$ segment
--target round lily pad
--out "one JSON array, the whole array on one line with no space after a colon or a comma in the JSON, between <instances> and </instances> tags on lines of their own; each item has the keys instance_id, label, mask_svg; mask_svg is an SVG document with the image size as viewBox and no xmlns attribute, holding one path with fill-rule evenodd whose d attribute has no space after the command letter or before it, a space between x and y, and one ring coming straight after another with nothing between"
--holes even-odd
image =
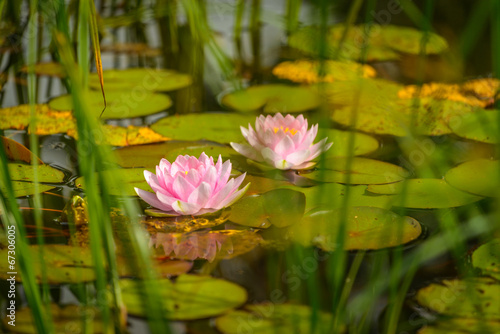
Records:
<instances>
[{"instance_id":1,"label":"round lily pad","mask_svg":"<svg viewBox=\"0 0 500 334\"><path fill-rule=\"evenodd\" d=\"M410 179L405 181L406 185L405 194L400 194L403 188L403 182L390 184L376 185L369 185L367 190L375 194L396 195L393 199L392 205L402 207L427 209L456 207L466 205L481 200L483 197L470 194L457 189L451 186L445 181L441 179Z\"/></svg>"},{"instance_id":2,"label":"round lily pad","mask_svg":"<svg viewBox=\"0 0 500 334\"><path fill-rule=\"evenodd\" d=\"M472 278L464 280L454 279L431 284L426 287L419 290L416 295L416 300L420 305L440 314L446 316L464 318L475 318L485 320L500 320L500 314L498 311L500 308L500 284L495 280L488 278Z\"/></svg>"},{"instance_id":3,"label":"round lily pad","mask_svg":"<svg viewBox=\"0 0 500 334\"><path fill-rule=\"evenodd\" d=\"M152 114L168 109L172 104L171 99L166 95L153 93L143 88L142 90L134 90L112 91L106 92L106 96L107 106L101 118L106 119L120 119L146 116ZM94 117L98 118L101 114L104 108L104 101L101 91L88 91L86 97L90 107L90 111ZM52 99L49 103L49 107L54 110L61 111L72 110L73 108L71 95L65 95Z\"/></svg>"},{"instance_id":4,"label":"round lily pad","mask_svg":"<svg viewBox=\"0 0 500 334\"><path fill-rule=\"evenodd\" d=\"M327 158L320 167L323 168L309 173L301 173L302 176L315 180L325 182L330 182L347 183L347 174L350 174L349 184L384 184L398 182L409 176L409 172L400 166L377 160L364 158L354 157L351 162L349 171L346 169L348 160L345 158Z\"/></svg>"},{"instance_id":5,"label":"round lily pad","mask_svg":"<svg viewBox=\"0 0 500 334\"><path fill-rule=\"evenodd\" d=\"M18 163L8 163L8 167L14 192L14 197L22 197L35 194L36 190L34 182L34 167L30 165ZM38 181L46 183L61 183L65 177L63 172L45 164L37 166L38 174ZM54 188L54 186L39 184L38 187L39 192L44 192ZM6 190L5 185L0 181L0 189L3 193Z\"/></svg>"},{"instance_id":6,"label":"round lily pad","mask_svg":"<svg viewBox=\"0 0 500 334\"><path fill-rule=\"evenodd\" d=\"M300 333L304 334L311 333L311 327L312 311L310 307L305 305L268 303L258 304L247 305L244 310L234 310L217 318L215 324L218 330L225 334L255 333L264 334L287 333ZM323 311L318 311L316 323L316 333L325 333L329 331L329 327L333 320L331 314Z\"/></svg>"},{"instance_id":7,"label":"round lily pad","mask_svg":"<svg viewBox=\"0 0 500 334\"><path fill-rule=\"evenodd\" d=\"M384 209L373 207L349 207L347 212L346 221L346 237L344 247L345 250L373 250L392 247L408 243L418 238L422 232L420 224L414 219L410 217L402 217L390 211ZM341 209L328 210L318 209L307 213L299 224L294 225L290 230L291 235L293 240L305 246L317 246L326 251L331 251L335 250L338 230L341 223Z\"/></svg>"},{"instance_id":8,"label":"round lily pad","mask_svg":"<svg viewBox=\"0 0 500 334\"><path fill-rule=\"evenodd\" d=\"M155 131L174 140L207 140L224 143L241 141L243 137L240 130L239 126L246 126L250 123L255 123L255 116L237 114L219 113L203 113L199 114L195 114L177 115L163 118L150 127Z\"/></svg>"},{"instance_id":9,"label":"round lily pad","mask_svg":"<svg viewBox=\"0 0 500 334\"><path fill-rule=\"evenodd\" d=\"M499 165L498 160L479 159L477 160L469 161L449 170L445 176L445 180L454 187L459 189L476 195L483 196L495 197L500 194L499 189L500 184L499 179Z\"/></svg>"},{"instance_id":10,"label":"round lily pad","mask_svg":"<svg viewBox=\"0 0 500 334\"><path fill-rule=\"evenodd\" d=\"M104 330L99 310L95 307L85 307L81 305L58 305L52 302L50 305L50 312L54 333L66 333L69 331L77 333L83 333L86 329L90 333L97 334L104 333ZM9 332L13 333L32 334L37 334L38 330L32 316L32 311L29 307L24 307L16 310L15 327L8 324L12 319L6 317L2 320L6 328L9 328ZM84 316L87 316L89 321L84 322Z\"/></svg>"},{"instance_id":11,"label":"round lily pad","mask_svg":"<svg viewBox=\"0 0 500 334\"><path fill-rule=\"evenodd\" d=\"M328 142L333 142L332 147L323 154L327 157L345 157L353 155L357 156L371 153L375 151L379 148L379 142L371 136L362 133L338 130L334 129L327 129L329 130L320 129L317 138L321 140L323 134L328 138ZM349 146L350 136L354 136L354 147L353 152L349 152Z\"/></svg>"},{"instance_id":12,"label":"round lily pad","mask_svg":"<svg viewBox=\"0 0 500 334\"><path fill-rule=\"evenodd\" d=\"M345 197L349 194L347 202L347 206L368 206L390 209L395 196L391 195L373 195L367 192L367 186L363 185L358 185L354 186L335 183L325 183L320 185L312 187L308 187L288 186L283 188L290 189L304 193L306 197L306 212L316 208L322 208L326 210L341 208L345 205Z\"/></svg>"},{"instance_id":13,"label":"round lily pad","mask_svg":"<svg viewBox=\"0 0 500 334\"><path fill-rule=\"evenodd\" d=\"M106 92L106 97L108 91L129 91L133 92L136 90L140 92L146 91L151 92L158 91L162 92L171 91L186 87L192 84L192 80L190 75L180 73L170 70L143 68L132 68L121 70L107 70L103 71L104 85ZM100 91L101 87L97 73L93 73L89 75L89 87Z\"/></svg>"},{"instance_id":14,"label":"round lily pad","mask_svg":"<svg viewBox=\"0 0 500 334\"><path fill-rule=\"evenodd\" d=\"M158 165L161 159L166 157L166 154L170 151L178 148L196 145L192 142L176 141L167 141L162 143L133 146L125 147L117 149L114 151L118 164L122 167L130 168L141 167L153 168Z\"/></svg>"},{"instance_id":15,"label":"round lily pad","mask_svg":"<svg viewBox=\"0 0 500 334\"><path fill-rule=\"evenodd\" d=\"M268 228L271 224L277 227L283 227L295 224L300 221L305 211L306 199L305 195L301 192L289 189L275 189L260 195L245 197L233 205L229 219L231 221L241 225L260 228Z\"/></svg>"},{"instance_id":16,"label":"round lily pad","mask_svg":"<svg viewBox=\"0 0 500 334\"><path fill-rule=\"evenodd\" d=\"M272 73L277 77L281 79L287 79L294 82L303 83L331 82L336 81L354 80L360 77L374 77L376 73L375 69L369 65L365 65L350 61L339 61L327 60L322 63L324 75L320 76L320 62L317 61L301 60L295 61L286 61L281 63L274 67Z\"/></svg>"},{"instance_id":17,"label":"round lily pad","mask_svg":"<svg viewBox=\"0 0 500 334\"><path fill-rule=\"evenodd\" d=\"M137 187L146 190L151 191L145 179L144 174L144 168L128 168L124 169L115 169L107 170L100 172L101 177L105 178L109 175L113 175L114 178L121 181L119 186L113 186L107 189L111 195L122 196L137 196L137 195L133 187ZM79 177L75 182L76 187L80 188L85 189L85 181L83 177ZM148 170L154 172L153 168Z\"/></svg>"},{"instance_id":18,"label":"round lily pad","mask_svg":"<svg viewBox=\"0 0 500 334\"><path fill-rule=\"evenodd\" d=\"M66 72L64 68L60 63L52 62L45 62L41 63L38 63L34 65L34 72L36 75L43 76L51 76L55 77L62 78L66 77ZM22 71L27 73L28 71L28 67L26 66L22 68Z\"/></svg>"},{"instance_id":19,"label":"round lily pad","mask_svg":"<svg viewBox=\"0 0 500 334\"><path fill-rule=\"evenodd\" d=\"M211 277L185 274L178 277L175 282L165 279L157 281L160 288L157 292L162 298L164 307L166 311L165 317L174 320L188 320L206 318L216 316L238 307L246 301L247 295L246 290L235 284L225 280ZM143 308L143 294L140 282L126 279L120 281L120 285L122 292L122 297L129 314L137 316L145 316L149 310Z\"/></svg>"},{"instance_id":20,"label":"round lily pad","mask_svg":"<svg viewBox=\"0 0 500 334\"><path fill-rule=\"evenodd\" d=\"M65 245L52 244L43 246L43 263L39 261L39 256L40 248L37 244L29 247L31 254L33 269L38 283L41 283L41 270L42 266L51 269L46 271L48 284L61 284L70 283L87 282L95 280L95 276L91 253L89 248L84 248ZM190 270L192 266L191 262L175 261L158 261L155 265L156 272L162 277L177 275L184 273ZM132 272L127 263L130 263L130 258L119 256L117 258L119 273L120 277L125 277L136 276L136 273ZM8 263L5 260L5 264L0 264L1 273L0 278L5 279L9 277ZM0 256L7 258L7 248L0 250ZM21 275L17 275L16 280L20 282L22 281Z\"/></svg>"},{"instance_id":21,"label":"round lily pad","mask_svg":"<svg viewBox=\"0 0 500 334\"><path fill-rule=\"evenodd\" d=\"M222 98L221 103L230 108L240 111L250 111L263 109L265 113L275 113L279 112L286 113L297 113L317 108L320 104L320 99L315 91L305 86L292 86L276 84L253 86L241 91L234 92L226 95Z\"/></svg>"},{"instance_id":22,"label":"round lily pad","mask_svg":"<svg viewBox=\"0 0 500 334\"><path fill-rule=\"evenodd\" d=\"M500 116L500 110L483 110L479 109L479 111L472 113L468 113L459 117L450 120L449 126L456 135L464 138L486 143L499 143L498 120Z\"/></svg>"},{"instance_id":23,"label":"round lily pad","mask_svg":"<svg viewBox=\"0 0 500 334\"><path fill-rule=\"evenodd\" d=\"M327 32L326 44L326 57L331 58L359 60L363 58L369 61L385 61L396 60L400 58L400 53L419 54L423 52L427 54L437 54L447 50L448 46L447 42L441 37L433 33L428 33L423 50L421 50L422 41L424 36L422 31L407 27L391 25L374 25L368 26L363 24L350 27L345 39L341 51L338 50L338 46L344 32L345 24L338 24L330 27ZM320 31L318 26L306 26L293 33L289 38L289 45L305 53L312 55L319 55L319 41ZM365 55L362 44L365 39L369 46Z\"/></svg>"},{"instance_id":24,"label":"round lily pad","mask_svg":"<svg viewBox=\"0 0 500 334\"><path fill-rule=\"evenodd\" d=\"M426 326L419 330L416 334L474 334L479 333L492 334L500 332L500 322L495 320L487 320L479 318L440 318L430 326Z\"/></svg>"},{"instance_id":25,"label":"round lily pad","mask_svg":"<svg viewBox=\"0 0 500 334\"><path fill-rule=\"evenodd\" d=\"M35 177L35 173L34 166L25 164L17 163L8 163L8 167L11 179L11 180L18 181L33 182ZM58 183L62 182L64 178L64 174L62 171L58 170L53 167L44 164L44 165L37 165L38 180L39 182L50 183Z\"/></svg>"},{"instance_id":26,"label":"round lily pad","mask_svg":"<svg viewBox=\"0 0 500 334\"><path fill-rule=\"evenodd\" d=\"M482 273L486 275L490 276L500 281L500 239L494 239L478 247L474 252L472 256L472 262L474 267L481 269Z\"/></svg>"}]
</instances>

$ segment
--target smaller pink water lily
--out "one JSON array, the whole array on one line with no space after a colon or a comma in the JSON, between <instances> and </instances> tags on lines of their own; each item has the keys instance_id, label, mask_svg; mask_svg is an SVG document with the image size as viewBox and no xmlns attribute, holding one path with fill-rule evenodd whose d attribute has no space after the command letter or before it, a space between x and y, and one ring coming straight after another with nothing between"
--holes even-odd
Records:
<instances>
[{"instance_id":1,"label":"smaller pink water lily","mask_svg":"<svg viewBox=\"0 0 500 334\"><path fill-rule=\"evenodd\" d=\"M145 170L144 175L148 184L155 193L135 188L136 193L147 203L166 214L171 216L188 215L200 215L217 211L234 203L246 192L250 184L239 190L238 189L245 177L245 173L236 178L229 179L232 165L229 159L223 163L220 154L215 165L213 159L202 152L199 158L187 155L181 155L172 163L165 159L161 160L159 166L156 166L156 174Z\"/></svg>"},{"instance_id":2,"label":"smaller pink water lily","mask_svg":"<svg viewBox=\"0 0 500 334\"><path fill-rule=\"evenodd\" d=\"M316 164L311 161L330 148L333 143L326 143L327 138L322 139L319 143L313 144L318 131L318 124L314 125L309 129L307 120L301 114L297 117L290 115L283 116L280 112L272 116L268 115L267 117L261 115L256 119L255 126L255 131L249 123L249 128L240 127L242 133L249 144L229 143L236 151L250 159L260 162L265 162L275 168L283 170L292 169L301 169L308 168Z\"/></svg>"}]
</instances>

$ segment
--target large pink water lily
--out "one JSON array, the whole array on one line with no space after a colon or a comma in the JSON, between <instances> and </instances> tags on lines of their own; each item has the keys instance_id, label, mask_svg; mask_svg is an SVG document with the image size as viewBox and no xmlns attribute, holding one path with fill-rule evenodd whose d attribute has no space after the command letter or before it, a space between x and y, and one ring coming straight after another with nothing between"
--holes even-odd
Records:
<instances>
[{"instance_id":1,"label":"large pink water lily","mask_svg":"<svg viewBox=\"0 0 500 334\"><path fill-rule=\"evenodd\" d=\"M255 131L250 124L248 129L241 126L241 132L249 144L230 143L236 151L250 159L260 162L266 162L275 168L284 170L291 169L302 169L310 167L315 164L312 160L331 147L332 143L326 143L327 138L322 139L319 143L313 144L318 131L318 125L313 125L309 130L307 121L301 114L297 117L290 115L283 116L280 112L272 116L268 115L267 117L260 115L255 121Z\"/></svg>"},{"instance_id":2,"label":"large pink water lily","mask_svg":"<svg viewBox=\"0 0 500 334\"><path fill-rule=\"evenodd\" d=\"M185 215L199 215L214 212L229 206L239 199L248 188L249 184L240 190L238 189L245 177L246 173L229 180L232 166L229 160L223 163L220 155L215 165L212 157L208 157L204 152L198 158L188 155L180 156L172 163L165 159L161 160L159 166L156 166L156 174L145 170L144 175L148 184L155 193L136 188L134 189L142 199L155 208L161 210L166 214L174 216Z\"/></svg>"}]
</instances>

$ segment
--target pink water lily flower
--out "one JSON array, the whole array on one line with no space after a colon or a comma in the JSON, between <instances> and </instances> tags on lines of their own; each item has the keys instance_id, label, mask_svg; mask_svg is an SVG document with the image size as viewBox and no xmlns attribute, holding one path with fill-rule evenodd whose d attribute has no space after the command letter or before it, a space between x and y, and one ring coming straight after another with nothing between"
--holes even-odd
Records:
<instances>
[{"instance_id":1,"label":"pink water lily flower","mask_svg":"<svg viewBox=\"0 0 500 334\"><path fill-rule=\"evenodd\" d=\"M239 190L238 189L245 177L245 173L236 178L229 179L232 165L229 159L223 163L220 155L215 165L213 159L202 152L199 158L187 155L177 157L173 164L163 158L156 168L156 174L145 170L144 175L148 184L155 193L135 188L136 193L147 203L169 215L175 216L184 215L200 215L217 211L234 203L245 193L250 184Z\"/></svg>"},{"instance_id":2,"label":"pink water lily flower","mask_svg":"<svg viewBox=\"0 0 500 334\"><path fill-rule=\"evenodd\" d=\"M307 121L301 114L297 117L290 115L283 116L280 112L272 116L268 115L267 117L261 115L256 119L255 126L255 131L249 123L249 128L240 127L242 133L249 144L229 143L236 151L250 159L260 162L265 162L275 168L283 170L292 169L301 169L308 168L314 165L312 160L331 147L332 143L326 143L327 138L322 139L319 143L313 144L318 131L318 125L313 125L309 130Z\"/></svg>"}]
</instances>

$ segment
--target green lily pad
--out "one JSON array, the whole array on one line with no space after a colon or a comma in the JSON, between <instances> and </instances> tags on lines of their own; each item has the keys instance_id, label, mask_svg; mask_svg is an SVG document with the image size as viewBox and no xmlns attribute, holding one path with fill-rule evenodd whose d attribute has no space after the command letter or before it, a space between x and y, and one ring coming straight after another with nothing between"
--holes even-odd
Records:
<instances>
[{"instance_id":1,"label":"green lily pad","mask_svg":"<svg viewBox=\"0 0 500 334\"><path fill-rule=\"evenodd\" d=\"M85 307L81 305L66 305L60 306L51 302L50 309L54 333L66 333L69 331L76 333L83 333L86 329L89 333L96 334L104 333L102 321L99 310L94 307ZM29 307L24 307L16 310L15 327L8 324L12 320L8 317L4 317L3 322L6 328L9 328L9 332L13 333L32 334L37 334L38 332L32 316L32 311ZM88 320L86 323L86 327L84 327L83 316L88 315Z\"/></svg>"},{"instance_id":2,"label":"green lily pad","mask_svg":"<svg viewBox=\"0 0 500 334\"><path fill-rule=\"evenodd\" d=\"M350 169L346 171L347 163L347 158L328 158L323 162L322 169L307 173L301 173L302 176L315 180L325 182L347 183L346 175L350 174L349 184L384 184L398 182L409 176L409 172L400 166L377 160L364 158L354 157L351 162Z\"/></svg>"},{"instance_id":3,"label":"green lily pad","mask_svg":"<svg viewBox=\"0 0 500 334\"><path fill-rule=\"evenodd\" d=\"M464 138L486 143L490 143L495 144L499 142L498 120L500 116L500 110L480 110L476 112L463 115L454 119L450 120L449 125L453 132L457 135Z\"/></svg>"},{"instance_id":4,"label":"green lily pad","mask_svg":"<svg viewBox=\"0 0 500 334\"><path fill-rule=\"evenodd\" d=\"M145 68L131 68L122 70L107 70L103 71L104 85L106 92L106 97L108 91L132 91L137 90L140 92L162 92L171 91L186 87L192 84L192 80L190 75L176 72L177 71ZM93 73L89 75L89 87L100 91L101 87L97 73Z\"/></svg>"},{"instance_id":5,"label":"green lily pad","mask_svg":"<svg viewBox=\"0 0 500 334\"><path fill-rule=\"evenodd\" d=\"M500 281L500 239L494 239L482 245L479 248L475 250L472 256L472 263L474 267L481 269L482 273L486 275L490 276Z\"/></svg>"},{"instance_id":6,"label":"green lily pad","mask_svg":"<svg viewBox=\"0 0 500 334\"><path fill-rule=\"evenodd\" d=\"M323 154L327 157L346 157L354 154L355 156L368 154L376 151L379 147L379 142L371 136L362 133L338 130L334 129L327 129L329 130L320 129L317 138L321 140L323 134L328 138L328 142L333 142L332 147ZM349 141L352 134L354 137L354 148L352 152L349 152Z\"/></svg>"},{"instance_id":7,"label":"green lily pad","mask_svg":"<svg viewBox=\"0 0 500 334\"><path fill-rule=\"evenodd\" d=\"M438 100L431 98L425 97L418 99L418 106L414 100L409 100L387 99L383 101L377 101L368 105L360 105L356 108L350 106L335 110L332 115L332 119L338 123L364 132L387 135L402 136L407 136L412 128L415 134L424 135L435 136L448 134L452 132L448 124L452 123L461 116L478 112L478 108L462 102L445 100ZM355 124L351 125L354 111L357 113L357 120Z\"/></svg>"},{"instance_id":8,"label":"green lily pad","mask_svg":"<svg viewBox=\"0 0 500 334\"><path fill-rule=\"evenodd\" d=\"M327 34L326 57L331 58L358 60L365 56L367 61L385 61L396 60L400 58L400 53L420 54L423 35L421 31L408 27L389 25L372 25L369 31L367 25L359 25L350 27L342 48L338 53L338 46L343 34L345 27L342 23L329 27ZM289 38L289 44L290 46L310 55L319 55L319 41L320 31L318 26L306 26L292 34ZM437 54L447 50L448 46L447 42L441 37L433 33L428 33L425 46L423 52L427 54ZM361 45L365 39L369 45L366 55L364 54Z\"/></svg>"},{"instance_id":9,"label":"green lily pad","mask_svg":"<svg viewBox=\"0 0 500 334\"><path fill-rule=\"evenodd\" d=\"M406 189L405 194L400 194L403 188L403 182L398 183L378 185L369 185L367 190L375 194L394 195L399 194L395 196L392 203L395 206L411 208L431 209L457 207L469 204L481 200L483 197L478 196L466 193L451 186L442 179L410 179L406 181Z\"/></svg>"},{"instance_id":10,"label":"green lily pad","mask_svg":"<svg viewBox=\"0 0 500 334\"><path fill-rule=\"evenodd\" d=\"M494 334L500 332L500 321L469 318L443 318L434 323L430 326L426 326L419 330L416 334L474 334L478 333L487 334Z\"/></svg>"},{"instance_id":11,"label":"green lily pad","mask_svg":"<svg viewBox=\"0 0 500 334\"><path fill-rule=\"evenodd\" d=\"M240 111L250 111L263 109L265 113L297 113L317 108L320 104L320 99L315 91L305 86L293 86L277 84L271 84L267 85L253 86L241 91L237 91L226 95L222 98L221 103L230 108Z\"/></svg>"},{"instance_id":12,"label":"green lily pad","mask_svg":"<svg viewBox=\"0 0 500 334\"><path fill-rule=\"evenodd\" d=\"M137 195L133 187L137 187L146 190L151 191L145 179L144 174L144 168L128 168L124 169L113 169L107 170L100 172L101 177L106 178L110 176L108 175L113 175L114 178L121 181L119 186L115 185L107 189L111 195L122 196L137 196ZM85 189L85 181L83 177L80 177L75 180L75 184L77 188ZM153 172L155 171L151 169L147 169Z\"/></svg>"},{"instance_id":13,"label":"green lily pad","mask_svg":"<svg viewBox=\"0 0 500 334\"><path fill-rule=\"evenodd\" d=\"M15 197L22 197L35 194L36 191L34 181L34 170L33 166L19 163L8 163L8 165ZM63 181L64 177L64 173L48 165L37 165L38 173L38 181L46 183L59 183ZM47 191L54 188L54 186L39 184L38 189L40 193ZM6 190L5 185L0 181L0 191L5 192Z\"/></svg>"},{"instance_id":14,"label":"green lily pad","mask_svg":"<svg viewBox=\"0 0 500 334\"><path fill-rule=\"evenodd\" d=\"M244 310L233 310L226 314L216 318L215 324L218 330L225 334L255 333L264 334L287 333L297 333L306 334L311 333L311 327L312 311L309 306L292 304L263 303L265 304L257 304L247 305ZM333 320L331 314L323 311L318 311L316 322L316 329L315 333L327 333L330 325Z\"/></svg>"},{"instance_id":15,"label":"green lily pad","mask_svg":"<svg viewBox=\"0 0 500 334\"><path fill-rule=\"evenodd\" d=\"M193 142L177 141L166 141L166 142L154 144L131 146L120 148L114 151L118 163L121 167L130 168L142 167L147 168L153 168L158 165L161 159L166 157L167 152L180 148L197 145Z\"/></svg>"},{"instance_id":16,"label":"green lily pad","mask_svg":"<svg viewBox=\"0 0 500 334\"><path fill-rule=\"evenodd\" d=\"M203 113L199 114L191 114L171 116L162 119L151 126L153 130L174 140L208 140L223 143L235 142L239 141L243 138L239 127L248 125L255 122L255 116L237 114L219 113Z\"/></svg>"},{"instance_id":17,"label":"green lily pad","mask_svg":"<svg viewBox=\"0 0 500 334\"><path fill-rule=\"evenodd\" d=\"M345 205L345 197L348 191L349 193L349 197L347 203L348 206L369 206L389 209L393 205L391 204L394 200L394 196L390 195L375 195L367 192L367 186L363 185L358 185L354 186L335 183L326 183L312 187L308 187L288 186L283 188L295 190L304 193L306 197L306 207L305 211L307 212L315 208L322 208L329 210L340 208Z\"/></svg>"},{"instance_id":18,"label":"green lily pad","mask_svg":"<svg viewBox=\"0 0 500 334\"><path fill-rule=\"evenodd\" d=\"M244 288L228 281L207 276L201 276L185 274L179 276L175 282L165 279L157 281L160 289L157 293L162 296L163 304L166 311L165 317L174 320L186 320L206 318L215 316L224 313L241 305L247 300L247 294ZM145 316L149 310L143 308L143 295L141 285L139 282L131 280L121 280L120 285L122 292L122 297L127 309L128 313L135 316Z\"/></svg>"},{"instance_id":19,"label":"green lily pad","mask_svg":"<svg viewBox=\"0 0 500 334\"><path fill-rule=\"evenodd\" d=\"M246 253L252 250L260 244L262 237L256 231L242 230L219 230L215 231L197 231L189 233L158 233L151 235L150 244L156 248L156 253L171 258L186 260L206 259L210 262L215 260L230 259Z\"/></svg>"},{"instance_id":20,"label":"green lily pad","mask_svg":"<svg viewBox=\"0 0 500 334\"><path fill-rule=\"evenodd\" d=\"M454 280L444 280L440 283L433 283L419 290L416 295L416 300L420 305L440 314L445 316L461 318L475 318L485 320L493 320L500 321L500 314L498 311L500 308L500 284L495 280L488 278L471 278L466 280L452 279Z\"/></svg>"},{"instance_id":21,"label":"green lily pad","mask_svg":"<svg viewBox=\"0 0 500 334\"><path fill-rule=\"evenodd\" d=\"M446 173L445 180L454 187L467 192L480 196L495 197L499 195L499 170L500 166L497 160L479 159L477 160L469 161L451 169Z\"/></svg>"},{"instance_id":22,"label":"green lily pad","mask_svg":"<svg viewBox=\"0 0 500 334\"><path fill-rule=\"evenodd\" d=\"M25 164L15 163L8 163L8 166L11 179L15 181L34 182L35 175L34 166ZM38 175L38 181L46 183L59 183L63 181L64 177L64 173L48 165L37 165Z\"/></svg>"},{"instance_id":23,"label":"green lily pad","mask_svg":"<svg viewBox=\"0 0 500 334\"><path fill-rule=\"evenodd\" d=\"M42 265L51 270L46 270L47 280L48 284L59 284L85 282L94 281L95 277L94 268L92 262L92 257L90 249L65 245L59 245L53 244L43 246L44 258L43 264L39 260L39 255L40 249L38 245L29 246L34 272L38 283L41 283L41 271ZM155 264L156 272L162 277L167 277L184 273L191 269L193 263L181 261L160 261ZM130 258L126 258L119 256L117 258L119 273L121 277L135 276L136 273L132 272L127 263L130 263ZM10 277L7 273L9 271L7 260L4 264L0 264L0 278L5 279ZM0 250L0 256L7 258L8 248ZM21 275L17 275L16 280L21 283L22 280Z\"/></svg>"},{"instance_id":24,"label":"green lily pad","mask_svg":"<svg viewBox=\"0 0 500 334\"><path fill-rule=\"evenodd\" d=\"M373 207L349 207L347 213L345 224L346 224L346 237L344 247L345 250L373 250L392 247L408 243L418 238L422 232L420 224L414 219L410 217L402 217L390 211L384 209ZM290 230L291 236L293 240L305 246L316 246L326 251L331 251L335 250L338 230L341 223L341 209L328 210L320 209L307 213L299 224L294 225Z\"/></svg>"},{"instance_id":25,"label":"green lily pad","mask_svg":"<svg viewBox=\"0 0 500 334\"><path fill-rule=\"evenodd\" d=\"M38 63L34 65L34 73L39 76L50 76L54 77L63 78L67 76L66 72L64 68L60 63L52 62L44 62L42 63ZM26 66L20 70L26 73L28 72L28 67Z\"/></svg>"},{"instance_id":26,"label":"green lily pad","mask_svg":"<svg viewBox=\"0 0 500 334\"><path fill-rule=\"evenodd\" d=\"M122 91L112 91L106 92L107 107L102 115L101 119L120 119L146 116L152 114L168 109L172 104L171 99L166 95L153 93L146 91L142 91L136 92L128 90ZM100 116L104 108L104 101L101 91L88 91L86 97L89 104L92 115L97 118ZM49 103L49 107L54 110L61 111L72 110L73 108L71 95L65 95L52 99Z\"/></svg>"},{"instance_id":27,"label":"green lily pad","mask_svg":"<svg viewBox=\"0 0 500 334\"><path fill-rule=\"evenodd\" d=\"M251 227L266 228L272 224L277 227L284 227L292 225L300 221L305 211L306 200L305 195L301 192L289 189L275 189L260 195L250 196L243 198L232 206L231 214L229 220L238 224Z\"/></svg>"}]
</instances>

